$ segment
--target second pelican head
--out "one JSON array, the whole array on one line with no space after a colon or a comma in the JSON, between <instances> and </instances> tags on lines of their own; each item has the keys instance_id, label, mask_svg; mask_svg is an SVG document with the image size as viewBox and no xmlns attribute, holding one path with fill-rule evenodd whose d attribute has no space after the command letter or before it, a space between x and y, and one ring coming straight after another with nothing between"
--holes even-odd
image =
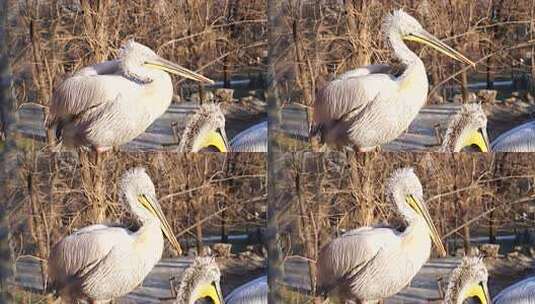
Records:
<instances>
[{"instance_id":1,"label":"second pelican head","mask_svg":"<svg viewBox=\"0 0 535 304\"><path fill-rule=\"evenodd\" d=\"M210 257L201 257L195 259L192 265L185 270L176 293L176 303L193 304L200 300L207 300L214 304L223 304L224 302L220 286L220 280L221 274L218 266L214 259Z\"/></svg>"},{"instance_id":2,"label":"second pelican head","mask_svg":"<svg viewBox=\"0 0 535 304\"><path fill-rule=\"evenodd\" d=\"M481 258L479 257L464 257L460 266L453 270L450 276L448 285L444 301L447 304L462 304L467 302L472 303L490 304L491 302L487 286L488 276L488 272Z\"/></svg>"},{"instance_id":3,"label":"second pelican head","mask_svg":"<svg viewBox=\"0 0 535 304\"><path fill-rule=\"evenodd\" d=\"M487 132L487 118L480 104L474 104L463 104L460 110L452 119L449 124L441 149L444 152L460 152L464 150L488 152L490 147Z\"/></svg>"},{"instance_id":4,"label":"second pelican head","mask_svg":"<svg viewBox=\"0 0 535 304\"><path fill-rule=\"evenodd\" d=\"M395 171L390 178L387 184L387 188L400 213L410 222L417 220L423 219L427 225L430 237L437 248L441 256L445 256L446 252L439 234L433 222L423 198L423 190L420 181L414 172L412 168L403 168Z\"/></svg>"},{"instance_id":5,"label":"second pelican head","mask_svg":"<svg viewBox=\"0 0 535 304\"><path fill-rule=\"evenodd\" d=\"M218 104L210 103L202 105L196 113L191 116L182 134L178 149L181 152L226 152L229 150L229 146L225 130L225 117Z\"/></svg>"}]
</instances>

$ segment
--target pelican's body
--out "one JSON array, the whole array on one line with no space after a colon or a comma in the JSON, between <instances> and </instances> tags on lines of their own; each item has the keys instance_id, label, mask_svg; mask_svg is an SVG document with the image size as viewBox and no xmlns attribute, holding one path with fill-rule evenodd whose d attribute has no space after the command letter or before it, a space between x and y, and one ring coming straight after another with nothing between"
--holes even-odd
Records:
<instances>
[{"instance_id":1,"label":"pelican's body","mask_svg":"<svg viewBox=\"0 0 535 304\"><path fill-rule=\"evenodd\" d=\"M459 112L454 115L450 122L440 151L445 152L460 152L465 149L475 149L483 152L487 152L490 150L487 133L487 118L480 104L462 104Z\"/></svg>"},{"instance_id":2,"label":"pelican's body","mask_svg":"<svg viewBox=\"0 0 535 304\"><path fill-rule=\"evenodd\" d=\"M387 227L365 227L353 230L332 241L321 250L318 261L319 287L320 291L336 295L345 300L355 300L359 303L375 303L384 298L394 295L406 286L430 257L432 239L444 255L445 251L423 202L423 194L420 182L411 169L402 169L395 172L388 183L388 191L409 225L403 232Z\"/></svg>"},{"instance_id":3,"label":"pelican's body","mask_svg":"<svg viewBox=\"0 0 535 304\"><path fill-rule=\"evenodd\" d=\"M61 299L69 304L79 299L85 299L92 303L105 302L117 297L124 295L137 287L160 259L162 255L164 242L162 233L162 229L173 245L180 253L180 248L165 219L157 202L153 184L143 169L137 168L127 172L122 178L121 189L132 213L136 215L142 224L138 231L134 232L124 228L104 225L94 225L83 228L64 238L53 247L49 260L49 275L52 285Z\"/></svg>"},{"instance_id":4,"label":"pelican's body","mask_svg":"<svg viewBox=\"0 0 535 304\"><path fill-rule=\"evenodd\" d=\"M535 120L516 127L504 133L499 136L491 143L492 151L497 152L535 152Z\"/></svg>"},{"instance_id":5,"label":"pelican's body","mask_svg":"<svg viewBox=\"0 0 535 304\"><path fill-rule=\"evenodd\" d=\"M518 304L535 304L535 277L529 277L510 286L501 291L493 300L492 304L507 304L511 303Z\"/></svg>"},{"instance_id":6,"label":"pelican's body","mask_svg":"<svg viewBox=\"0 0 535 304\"><path fill-rule=\"evenodd\" d=\"M487 287L488 273L483 261L480 257L464 257L461 263L457 268L453 270L450 276L444 300L444 304L467 304L471 303L478 304L490 304L490 298Z\"/></svg>"},{"instance_id":7,"label":"pelican's body","mask_svg":"<svg viewBox=\"0 0 535 304\"><path fill-rule=\"evenodd\" d=\"M211 151L226 152L229 150L225 128L225 117L219 105L212 103L207 103L200 106L200 107L189 119L182 133L178 148L178 152L192 152Z\"/></svg>"},{"instance_id":8,"label":"pelican's body","mask_svg":"<svg viewBox=\"0 0 535 304\"><path fill-rule=\"evenodd\" d=\"M267 152L267 142L268 126L267 121L254 125L241 132L234 137L230 142L231 150L233 152Z\"/></svg>"},{"instance_id":9,"label":"pelican's body","mask_svg":"<svg viewBox=\"0 0 535 304\"><path fill-rule=\"evenodd\" d=\"M267 276L263 276L258 278L244 284L233 290L225 299L225 304L268 304L268 289Z\"/></svg>"},{"instance_id":10,"label":"pelican's body","mask_svg":"<svg viewBox=\"0 0 535 304\"><path fill-rule=\"evenodd\" d=\"M61 83L54 91L50 111L50 115L47 119L47 126L54 131L56 137L67 147L82 148L88 148L101 152L130 141L145 131L155 119L162 115L171 103L173 92L173 86L168 72L173 73L199 81L212 82L209 79L167 61L156 55L152 50L145 46L130 40L122 48L118 59L104 62L82 69Z\"/></svg>"},{"instance_id":11,"label":"pelican's body","mask_svg":"<svg viewBox=\"0 0 535 304\"><path fill-rule=\"evenodd\" d=\"M389 74L391 68L386 65L373 65L347 72L331 82L318 93L314 106L314 125L312 131L312 135L319 133L323 142L340 147L351 145L358 151L366 151L396 139L402 132L406 130L426 101L428 90L428 81L424 65L421 59L407 47L403 40L411 40L428 44L456 59L469 63L472 63L459 53L444 44L425 31L415 19L399 9L386 17L383 26L388 42L392 47L397 58L407 67L399 77Z\"/></svg>"}]
</instances>

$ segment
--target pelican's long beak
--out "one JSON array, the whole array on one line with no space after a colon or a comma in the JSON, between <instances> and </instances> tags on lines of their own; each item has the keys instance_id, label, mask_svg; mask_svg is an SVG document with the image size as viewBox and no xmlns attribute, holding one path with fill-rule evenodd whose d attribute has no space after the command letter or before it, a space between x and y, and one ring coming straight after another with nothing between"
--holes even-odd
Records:
<instances>
[{"instance_id":1,"label":"pelican's long beak","mask_svg":"<svg viewBox=\"0 0 535 304\"><path fill-rule=\"evenodd\" d=\"M479 129L476 131L472 131L466 139L463 144L463 147L470 147L475 145L475 146L479 148L481 152L489 152L490 148L489 142L486 130L484 129Z\"/></svg>"},{"instance_id":2,"label":"pelican's long beak","mask_svg":"<svg viewBox=\"0 0 535 304\"><path fill-rule=\"evenodd\" d=\"M200 147L201 147L201 150L206 149L214 148L219 152L228 152L228 142L225 130L223 129L217 129L219 130L211 131L206 134L202 140Z\"/></svg>"},{"instance_id":3,"label":"pelican's long beak","mask_svg":"<svg viewBox=\"0 0 535 304\"><path fill-rule=\"evenodd\" d=\"M202 75L192 71L179 65L167 60L160 57L155 58L157 59L147 60L144 65L147 66L158 69L190 79L198 82L210 84L214 84L214 81Z\"/></svg>"},{"instance_id":4,"label":"pelican's long beak","mask_svg":"<svg viewBox=\"0 0 535 304\"><path fill-rule=\"evenodd\" d=\"M182 251L180 245L177 240L175 236L158 203L156 199L150 198L143 194L138 197L139 202L149 211L157 217L160 222L161 228L164 234L167 238L176 251L178 255L182 255Z\"/></svg>"},{"instance_id":5,"label":"pelican's long beak","mask_svg":"<svg viewBox=\"0 0 535 304\"><path fill-rule=\"evenodd\" d=\"M447 254L439 234L426 207L423 205L419 199L412 195L409 195L406 200L410 207L423 217L426 222L428 226L431 238L433 242L437 248L441 257L445 257Z\"/></svg>"},{"instance_id":6,"label":"pelican's long beak","mask_svg":"<svg viewBox=\"0 0 535 304\"><path fill-rule=\"evenodd\" d=\"M196 298L194 300L196 301L200 299L207 298L211 300L213 304L223 304L224 302L222 294L219 287L218 287L216 282L211 282L213 283L207 283L199 287Z\"/></svg>"},{"instance_id":7,"label":"pelican's long beak","mask_svg":"<svg viewBox=\"0 0 535 304\"><path fill-rule=\"evenodd\" d=\"M463 299L478 298L479 302L483 304L491 304L492 302L489 295L488 289L486 284L482 282L475 284L468 289L462 297Z\"/></svg>"},{"instance_id":8,"label":"pelican's long beak","mask_svg":"<svg viewBox=\"0 0 535 304\"><path fill-rule=\"evenodd\" d=\"M475 66L475 63L468 59L464 55L447 45L431 34L424 30L417 33L412 33L403 37L404 40L412 41L420 43L427 45L452 58L459 61L470 65Z\"/></svg>"}]
</instances>

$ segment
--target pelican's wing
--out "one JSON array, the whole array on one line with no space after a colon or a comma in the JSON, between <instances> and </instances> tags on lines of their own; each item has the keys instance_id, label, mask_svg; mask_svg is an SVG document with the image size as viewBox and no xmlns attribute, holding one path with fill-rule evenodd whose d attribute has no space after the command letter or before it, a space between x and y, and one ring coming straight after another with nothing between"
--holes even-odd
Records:
<instances>
[{"instance_id":1,"label":"pelican's wing","mask_svg":"<svg viewBox=\"0 0 535 304\"><path fill-rule=\"evenodd\" d=\"M492 142L491 147L491 151L504 152L535 152L535 121L531 121L533 122L526 123L512 129L502 134Z\"/></svg>"},{"instance_id":2,"label":"pelican's wing","mask_svg":"<svg viewBox=\"0 0 535 304\"><path fill-rule=\"evenodd\" d=\"M232 152L267 152L267 127L268 129L267 121L260 123L255 125L243 131L238 134L231 140L230 144Z\"/></svg>"},{"instance_id":3,"label":"pelican's wing","mask_svg":"<svg viewBox=\"0 0 535 304\"><path fill-rule=\"evenodd\" d=\"M225 299L225 304L267 304L268 285L267 280L267 276L262 276L245 284L240 286L232 291Z\"/></svg>"},{"instance_id":4,"label":"pelican's wing","mask_svg":"<svg viewBox=\"0 0 535 304\"><path fill-rule=\"evenodd\" d=\"M327 292L333 288L341 284L345 284L350 285L354 278L384 249L387 249L393 246L400 246L400 240L395 230L391 229L381 228L363 227L363 228L352 230L333 240L321 250L319 257L318 264L319 283L320 291Z\"/></svg>"},{"instance_id":5,"label":"pelican's wing","mask_svg":"<svg viewBox=\"0 0 535 304\"><path fill-rule=\"evenodd\" d=\"M109 62L88 67L81 70L73 76L68 78L58 85L55 89L51 100L50 115L47 121L47 126L52 126L64 119L74 119L85 112L104 107L106 104L115 100L120 96L127 98L134 95L139 89L139 85L135 82L129 80L119 75L111 74L98 74L100 73L109 72L114 70L114 66Z\"/></svg>"},{"instance_id":6,"label":"pelican's wing","mask_svg":"<svg viewBox=\"0 0 535 304\"><path fill-rule=\"evenodd\" d=\"M342 79L351 78L369 75L372 74L390 74L392 70L391 66L387 64L371 64L373 65L368 65L363 67L348 71L335 78L338 79Z\"/></svg>"},{"instance_id":7,"label":"pelican's wing","mask_svg":"<svg viewBox=\"0 0 535 304\"><path fill-rule=\"evenodd\" d=\"M394 76L388 74L370 73L359 69L354 71L350 71L327 84L324 88L319 91L314 104L314 124L320 127L325 126L331 128L332 124L344 119L348 116L353 117L360 114L367 106L375 100L381 100L389 98L398 91L398 86Z\"/></svg>"},{"instance_id":8,"label":"pelican's wing","mask_svg":"<svg viewBox=\"0 0 535 304\"><path fill-rule=\"evenodd\" d=\"M510 286L503 290L493 299L492 303L497 304L515 303L516 304L535 304L535 277L531 277L524 280L518 282Z\"/></svg>"},{"instance_id":9,"label":"pelican's wing","mask_svg":"<svg viewBox=\"0 0 535 304\"><path fill-rule=\"evenodd\" d=\"M81 280L85 276L90 273L105 259L115 246L120 245L126 240L130 240L130 236L127 229L116 227L110 227L103 225L93 225L79 230L61 240L52 249L49 260L49 275L55 286L59 289L63 288L65 284L74 283Z\"/></svg>"}]
</instances>

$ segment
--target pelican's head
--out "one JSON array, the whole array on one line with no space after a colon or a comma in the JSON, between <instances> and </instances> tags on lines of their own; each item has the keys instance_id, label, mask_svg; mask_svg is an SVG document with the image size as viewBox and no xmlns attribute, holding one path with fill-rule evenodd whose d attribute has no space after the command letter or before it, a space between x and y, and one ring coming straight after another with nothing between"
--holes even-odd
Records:
<instances>
[{"instance_id":1,"label":"pelican's head","mask_svg":"<svg viewBox=\"0 0 535 304\"><path fill-rule=\"evenodd\" d=\"M155 187L144 168L138 167L126 171L123 175L120 182L120 190L122 194L122 200L130 211L139 218L142 223L145 223L151 221L158 221L164 234L179 255L182 253L181 248L168 222L165 217L156 197Z\"/></svg>"},{"instance_id":2,"label":"pelican's head","mask_svg":"<svg viewBox=\"0 0 535 304\"><path fill-rule=\"evenodd\" d=\"M452 119L449 124L442 147L442 151L459 152L465 149L471 149L478 150L482 152L489 152L489 143L486 129L487 127L487 119L480 104L463 104L461 109Z\"/></svg>"},{"instance_id":3,"label":"pelican's head","mask_svg":"<svg viewBox=\"0 0 535 304\"><path fill-rule=\"evenodd\" d=\"M446 252L439 234L433 222L423 198L423 191L422 186L418 178L415 174L412 168L403 168L395 171L391 176L387 184L387 189L388 193L402 215L406 218L409 223L422 219L426 222L430 236L442 257L446 255Z\"/></svg>"},{"instance_id":4,"label":"pelican's head","mask_svg":"<svg viewBox=\"0 0 535 304\"><path fill-rule=\"evenodd\" d=\"M389 38L395 35L404 40L418 42L427 45L452 58L459 61L470 65L475 66L475 63L470 60L460 53L447 45L431 34L427 32L415 18L400 9L386 16L383 25L383 31Z\"/></svg>"},{"instance_id":5,"label":"pelican's head","mask_svg":"<svg viewBox=\"0 0 535 304\"><path fill-rule=\"evenodd\" d=\"M194 260L192 265L185 270L176 293L176 303L192 304L200 300L207 300L213 304L223 304L223 298L220 286L220 280L221 274L218 266L213 257L199 257Z\"/></svg>"},{"instance_id":6,"label":"pelican's head","mask_svg":"<svg viewBox=\"0 0 535 304\"><path fill-rule=\"evenodd\" d=\"M119 54L119 62L121 69L125 76L134 80L144 83L149 83L153 80L150 76L150 69L162 70L166 72L184 77L196 81L203 83L214 84L212 80L179 65L169 61L159 56L152 50L146 46L136 42L133 40L128 40L121 48Z\"/></svg>"},{"instance_id":7,"label":"pelican's head","mask_svg":"<svg viewBox=\"0 0 535 304\"><path fill-rule=\"evenodd\" d=\"M481 258L479 257L464 257L460 266L453 270L450 276L444 302L448 304L479 303L480 304L490 304L491 302L487 286L488 276L487 270Z\"/></svg>"},{"instance_id":8,"label":"pelican's head","mask_svg":"<svg viewBox=\"0 0 535 304\"><path fill-rule=\"evenodd\" d=\"M227 152L229 147L225 130L225 117L219 105L214 103L208 103L202 105L196 113L191 116L187 123L182 135L178 150L182 152Z\"/></svg>"}]
</instances>

